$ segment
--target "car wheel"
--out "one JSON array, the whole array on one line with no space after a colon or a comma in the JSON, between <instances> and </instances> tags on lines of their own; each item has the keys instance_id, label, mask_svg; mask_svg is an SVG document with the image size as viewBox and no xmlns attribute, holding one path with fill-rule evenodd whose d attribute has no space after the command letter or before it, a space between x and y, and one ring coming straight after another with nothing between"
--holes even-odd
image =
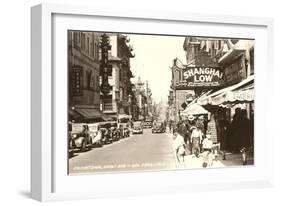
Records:
<instances>
[{"instance_id":1,"label":"car wheel","mask_svg":"<svg viewBox=\"0 0 281 206\"><path fill-rule=\"evenodd\" d=\"M84 140L81 145L80 151L83 152L86 150L86 142Z\"/></svg>"}]
</instances>

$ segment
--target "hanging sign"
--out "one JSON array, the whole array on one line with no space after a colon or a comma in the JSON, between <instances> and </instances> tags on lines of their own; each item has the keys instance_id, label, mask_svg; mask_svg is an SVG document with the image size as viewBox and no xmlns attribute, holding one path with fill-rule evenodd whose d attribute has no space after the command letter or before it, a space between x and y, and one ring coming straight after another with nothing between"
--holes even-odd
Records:
<instances>
[{"instance_id":1,"label":"hanging sign","mask_svg":"<svg viewBox=\"0 0 281 206\"><path fill-rule=\"evenodd\" d=\"M221 86L221 83L222 85L224 79L224 75L222 71L221 71L219 67L187 67L182 69L182 78L181 76L182 81L179 82L179 85L185 87L214 87Z\"/></svg>"}]
</instances>

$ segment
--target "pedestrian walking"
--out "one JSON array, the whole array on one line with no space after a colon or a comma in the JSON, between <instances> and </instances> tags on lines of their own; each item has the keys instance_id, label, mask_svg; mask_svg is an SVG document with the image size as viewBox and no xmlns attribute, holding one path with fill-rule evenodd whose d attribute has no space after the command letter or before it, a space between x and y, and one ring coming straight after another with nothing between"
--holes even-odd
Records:
<instances>
[{"instance_id":1,"label":"pedestrian walking","mask_svg":"<svg viewBox=\"0 0 281 206\"><path fill-rule=\"evenodd\" d=\"M176 165L179 166L184 166L185 160L186 150L186 144L185 144L183 136L179 133L177 128L175 128L174 131L173 138L174 152L176 159Z\"/></svg>"},{"instance_id":2,"label":"pedestrian walking","mask_svg":"<svg viewBox=\"0 0 281 206\"><path fill-rule=\"evenodd\" d=\"M192 153L193 155L192 150L192 145L191 140L192 128L194 128L195 124L195 117L193 115L189 115L187 119L186 124L188 132L188 147L191 155Z\"/></svg>"},{"instance_id":3,"label":"pedestrian walking","mask_svg":"<svg viewBox=\"0 0 281 206\"><path fill-rule=\"evenodd\" d=\"M192 148L192 153L195 154L196 157L199 157L200 149L200 144L202 140L202 134L201 130L197 127L193 127L192 130L191 138Z\"/></svg>"},{"instance_id":4,"label":"pedestrian walking","mask_svg":"<svg viewBox=\"0 0 281 206\"><path fill-rule=\"evenodd\" d=\"M169 131L171 134L172 130L171 132L172 128L172 120L170 120L169 123Z\"/></svg>"},{"instance_id":5,"label":"pedestrian walking","mask_svg":"<svg viewBox=\"0 0 281 206\"><path fill-rule=\"evenodd\" d=\"M208 167L212 166L214 157L213 154L212 147L213 149L213 141L211 140L211 136L210 134L206 134L206 138L204 139L202 143L203 153L203 163L202 165L204 168L210 166Z\"/></svg>"},{"instance_id":6,"label":"pedestrian walking","mask_svg":"<svg viewBox=\"0 0 281 206\"><path fill-rule=\"evenodd\" d=\"M180 133L183 137L184 139L184 141L187 145L188 138L187 140L188 137L187 132L188 134L188 130L186 125L184 121L182 121L180 125Z\"/></svg>"}]
</instances>

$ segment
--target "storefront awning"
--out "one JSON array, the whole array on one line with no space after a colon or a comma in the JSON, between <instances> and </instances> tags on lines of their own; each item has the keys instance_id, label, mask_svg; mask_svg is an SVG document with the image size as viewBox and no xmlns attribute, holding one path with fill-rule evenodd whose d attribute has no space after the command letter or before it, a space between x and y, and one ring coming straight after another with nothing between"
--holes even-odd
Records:
<instances>
[{"instance_id":1,"label":"storefront awning","mask_svg":"<svg viewBox=\"0 0 281 206\"><path fill-rule=\"evenodd\" d=\"M207 110L197 103L191 103L193 104L189 104L185 110L181 112L181 116L196 115L202 115L210 113Z\"/></svg>"},{"instance_id":2,"label":"storefront awning","mask_svg":"<svg viewBox=\"0 0 281 206\"><path fill-rule=\"evenodd\" d=\"M221 105L221 104L237 102L239 103L244 102L249 102L254 100L254 75L251 75L246 79L237 84L222 89L210 94L199 101L198 102L199 104L204 105L208 104L215 105Z\"/></svg>"},{"instance_id":3,"label":"storefront awning","mask_svg":"<svg viewBox=\"0 0 281 206\"><path fill-rule=\"evenodd\" d=\"M86 120L97 119L102 118L103 114L99 109L89 108L77 108L74 110L84 117L82 118Z\"/></svg>"},{"instance_id":4,"label":"storefront awning","mask_svg":"<svg viewBox=\"0 0 281 206\"><path fill-rule=\"evenodd\" d=\"M83 119L83 116L79 114L79 113L72 109L69 109L68 112L68 116L70 121L75 120L75 121Z\"/></svg>"},{"instance_id":5,"label":"storefront awning","mask_svg":"<svg viewBox=\"0 0 281 206\"><path fill-rule=\"evenodd\" d=\"M130 117L130 115L124 114L119 114L118 117L118 119L129 119Z\"/></svg>"},{"instance_id":6,"label":"storefront awning","mask_svg":"<svg viewBox=\"0 0 281 206\"><path fill-rule=\"evenodd\" d=\"M237 90L233 91L231 91L227 92L225 96L225 100L224 104L229 103L239 103L250 102L254 101L254 84L251 84L251 85L244 87L246 88L241 88Z\"/></svg>"}]
</instances>

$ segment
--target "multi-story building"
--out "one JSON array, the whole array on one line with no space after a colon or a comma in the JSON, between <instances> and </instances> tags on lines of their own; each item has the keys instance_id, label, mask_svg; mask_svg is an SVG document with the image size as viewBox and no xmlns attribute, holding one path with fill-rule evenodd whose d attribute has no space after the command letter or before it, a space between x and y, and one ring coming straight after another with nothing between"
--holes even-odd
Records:
<instances>
[{"instance_id":1,"label":"multi-story building","mask_svg":"<svg viewBox=\"0 0 281 206\"><path fill-rule=\"evenodd\" d=\"M182 69L186 66L182 64L182 62L177 59L174 59L172 69L171 67L172 77L170 89L171 87L171 89L169 93L168 100L169 107L170 113L170 120L174 121L178 121L180 118L180 113L186 108L187 104L191 102L195 97L195 93L194 90L187 88L181 88L178 84L183 81L182 73Z\"/></svg>"},{"instance_id":2,"label":"multi-story building","mask_svg":"<svg viewBox=\"0 0 281 206\"><path fill-rule=\"evenodd\" d=\"M107 33L110 42L111 48L108 55L108 61L112 68L110 68L108 78L109 85L111 86L111 90L109 94L105 95L101 94L102 95L101 102L101 108L104 113L118 118L117 116L131 115L131 110L132 96L133 92L132 91L132 87L131 78L133 77L132 73L130 69L130 58L133 58L134 56L132 53L133 49L129 44L128 46L129 41L125 35L113 33Z\"/></svg>"},{"instance_id":3,"label":"multi-story building","mask_svg":"<svg viewBox=\"0 0 281 206\"><path fill-rule=\"evenodd\" d=\"M186 53L187 66L178 69L178 75L180 79L176 81L179 87L182 83L183 88L192 88L198 96L196 102L208 108L214 116L213 121L214 124L217 128L219 142L221 138L220 135L222 126L220 126L220 122L231 121L237 107L238 108L246 110L247 116L249 119L253 120L254 108L253 92L254 88L254 40L246 39L228 39L193 37L186 37L183 47ZM210 74L212 70L212 79L217 75L216 82L212 81L208 82L203 78L207 73ZM192 87L190 87L185 83L189 81L189 76L194 76ZM186 74L184 72L185 68L189 70ZM203 80L200 82L196 84L194 83L199 80Z\"/></svg>"},{"instance_id":4,"label":"multi-story building","mask_svg":"<svg viewBox=\"0 0 281 206\"><path fill-rule=\"evenodd\" d=\"M98 118L100 118L102 114L99 109L100 103L99 75L99 34L92 32L72 31L68 31L68 79L69 83L68 92L69 119L74 120L78 118L82 121L93 121Z\"/></svg>"}]
</instances>

